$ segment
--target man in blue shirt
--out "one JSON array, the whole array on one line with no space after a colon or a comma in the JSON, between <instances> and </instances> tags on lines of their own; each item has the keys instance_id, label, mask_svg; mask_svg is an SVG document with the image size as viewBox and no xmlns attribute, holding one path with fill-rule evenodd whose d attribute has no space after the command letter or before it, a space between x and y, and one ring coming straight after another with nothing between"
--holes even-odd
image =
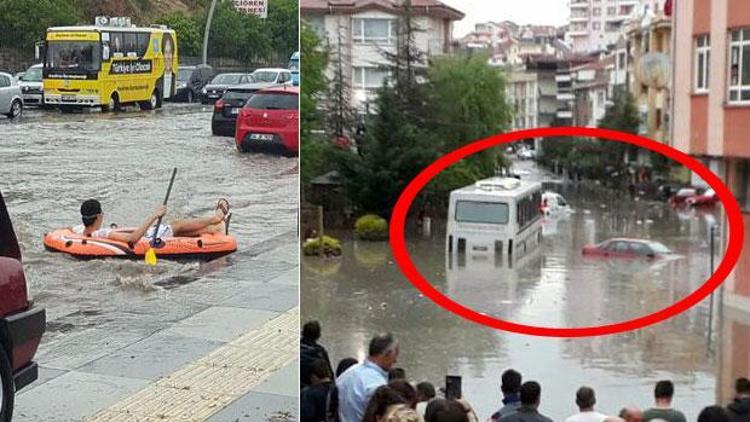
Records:
<instances>
[{"instance_id":1,"label":"man in blue shirt","mask_svg":"<svg viewBox=\"0 0 750 422\"><path fill-rule=\"evenodd\" d=\"M341 422L361 422L370 399L374 391L379 387L388 383L388 372L397 361L399 353L399 345L391 333L377 335L370 340L368 355L364 362L351 367L342 374L336 381L339 400L339 417Z\"/></svg>"},{"instance_id":2,"label":"man in blue shirt","mask_svg":"<svg viewBox=\"0 0 750 422\"><path fill-rule=\"evenodd\" d=\"M496 422L500 420L500 418L516 411L520 406L520 389L522 382L522 377L520 373L512 369L508 369L501 375L501 390L503 394L503 398L502 400L503 406L491 416L489 422Z\"/></svg>"}]
</instances>

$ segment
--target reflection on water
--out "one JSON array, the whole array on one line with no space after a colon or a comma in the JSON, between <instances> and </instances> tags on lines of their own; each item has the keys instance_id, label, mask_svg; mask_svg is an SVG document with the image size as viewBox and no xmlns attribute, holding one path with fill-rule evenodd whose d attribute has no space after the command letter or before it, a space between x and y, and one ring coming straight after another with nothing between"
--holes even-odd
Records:
<instances>
[{"instance_id":1,"label":"reflection on water","mask_svg":"<svg viewBox=\"0 0 750 422\"><path fill-rule=\"evenodd\" d=\"M715 401L714 359L706 352L707 301L674 318L639 331L596 338L560 340L525 336L491 330L449 314L424 297L400 274L387 244L344 241L344 257L333 260L304 258L302 272L302 319L320 319L324 330L322 340L335 360L350 356L363 358L368 339L375 332L392 331L402 340L400 363L412 381L429 380L440 387L446 374L462 374L464 392L483 420L499 407L499 378L504 368L515 367L527 378L542 382L542 411L557 421L575 412L574 393L581 384L596 388L599 410L615 415L624 405L651 406L654 382L667 377L676 382L675 406L686 412L688 418L694 420L702 407ZM705 215L678 215L660 204L607 197L589 187L559 186L577 212L546 227L543 247L515 262L488 256L445 257L444 230L438 225L430 238L407 236L408 248L417 268L434 286L454 299L475 309L519 322L568 327L619 321L659 309L689 294L709 276L707 232ZM678 253L681 259L660 262L595 260L581 257L582 245L621 235L657 238Z\"/></svg>"}]
</instances>

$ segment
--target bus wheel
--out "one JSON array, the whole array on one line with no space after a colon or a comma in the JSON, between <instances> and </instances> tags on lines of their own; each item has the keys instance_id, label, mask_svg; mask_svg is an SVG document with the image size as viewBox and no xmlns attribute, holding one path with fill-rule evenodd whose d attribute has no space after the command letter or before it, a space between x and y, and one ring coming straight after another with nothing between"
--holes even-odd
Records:
<instances>
[{"instance_id":1,"label":"bus wheel","mask_svg":"<svg viewBox=\"0 0 750 422\"><path fill-rule=\"evenodd\" d=\"M113 112L120 111L121 109L119 98L118 94L116 92L111 95L108 103L106 106L102 105L102 111L109 112Z\"/></svg>"},{"instance_id":2,"label":"bus wheel","mask_svg":"<svg viewBox=\"0 0 750 422\"><path fill-rule=\"evenodd\" d=\"M141 110L152 110L156 109L159 105L158 96L158 91L154 90L156 91L153 91L148 101L139 102L139 107L140 105Z\"/></svg>"}]
</instances>

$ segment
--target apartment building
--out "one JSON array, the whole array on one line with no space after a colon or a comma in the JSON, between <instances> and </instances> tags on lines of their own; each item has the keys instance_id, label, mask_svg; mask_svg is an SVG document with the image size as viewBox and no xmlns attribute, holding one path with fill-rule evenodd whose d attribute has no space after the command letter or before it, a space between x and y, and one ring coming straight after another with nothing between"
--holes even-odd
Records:
<instances>
[{"instance_id":1,"label":"apartment building","mask_svg":"<svg viewBox=\"0 0 750 422\"><path fill-rule=\"evenodd\" d=\"M340 54L344 74L351 82L351 104L363 112L374 97L376 89L382 86L388 75L382 67L388 63L383 52L394 52L398 30L398 19L404 12L403 0L356 0L344 2L337 0L300 0L300 12L303 20L312 26L332 51ZM453 23L463 18L463 13L436 0L411 0L411 9L414 23L418 26L419 30L415 35L417 46L429 56L441 55L451 52ZM328 69L329 76L333 75L333 62Z\"/></svg>"},{"instance_id":2,"label":"apartment building","mask_svg":"<svg viewBox=\"0 0 750 422\"><path fill-rule=\"evenodd\" d=\"M634 14L648 8L654 10L663 7L664 0L570 0L570 10L568 30L566 37L572 45L574 51L581 52L604 51L611 45L616 43L624 25Z\"/></svg>"},{"instance_id":3,"label":"apartment building","mask_svg":"<svg viewBox=\"0 0 750 422\"><path fill-rule=\"evenodd\" d=\"M750 143L747 139L750 129L750 3L746 0L680 0L674 2L674 68L673 146L703 160L713 172L720 176L731 190L742 208L746 234L750 223ZM750 241L746 236L744 247L739 263L724 283L722 336L717 343L720 344L720 374L718 378L717 401L724 403L731 399L733 378L750 375ZM721 243L727 242L727 226L722 224Z\"/></svg>"}]
</instances>

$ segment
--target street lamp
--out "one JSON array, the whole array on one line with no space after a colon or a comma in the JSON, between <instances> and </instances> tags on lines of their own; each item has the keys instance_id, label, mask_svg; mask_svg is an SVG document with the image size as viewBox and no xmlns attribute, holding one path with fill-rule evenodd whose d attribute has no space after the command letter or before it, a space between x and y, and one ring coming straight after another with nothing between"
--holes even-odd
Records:
<instances>
[{"instance_id":1,"label":"street lamp","mask_svg":"<svg viewBox=\"0 0 750 422\"><path fill-rule=\"evenodd\" d=\"M206 26L204 33L203 45L202 50L202 64L207 64L207 51L209 34L213 15L215 7L217 0L212 0L209 9Z\"/></svg>"}]
</instances>

